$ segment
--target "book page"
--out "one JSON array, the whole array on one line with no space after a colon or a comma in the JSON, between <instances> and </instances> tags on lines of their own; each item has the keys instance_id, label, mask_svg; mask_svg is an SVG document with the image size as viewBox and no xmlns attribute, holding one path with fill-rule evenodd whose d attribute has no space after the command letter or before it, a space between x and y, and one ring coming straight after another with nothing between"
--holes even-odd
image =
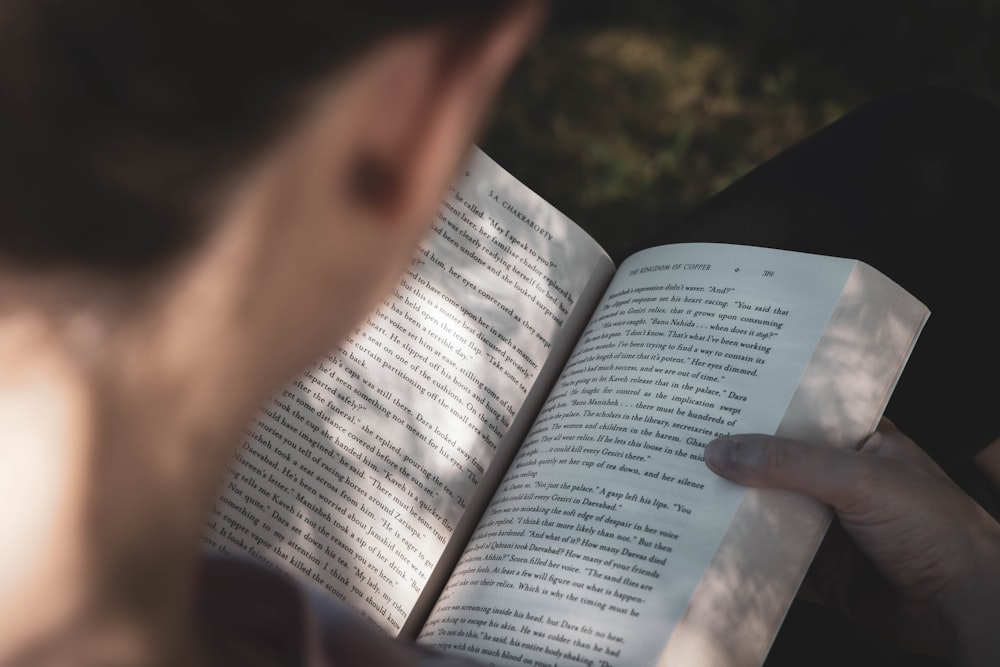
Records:
<instances>
[{"instance_id":1,"label":"book page","mask_svg":"<svg viewBox=\"0 0 1000 667\"><path fill-rule=\"evenodd\" d=\"M620 268L426 624L420 641L500 665L532 664L655 665L738 508L745 490L713 475L703 464L703 448L710 439L733 432L775 432L854 269L853 261L739 246L687 244L647 250L631 258Z\"/></svg>"},{"instance_id":2,"label":"book page","mask_svg":"<svg viewBox=\"0 0 1000 667\"><path fill-rule=\"evenodd\" d=\"M685 613L658 662L661 667L757 667L763 663L777 632L833 516L831 508L809 497L773 489L746 489L742 500ZM806 368L776 433L780 436L842 448L856 448L874 430L929 313L927 307L869 265L857 261L822 338Z\"/></svg>"},{"instance_id":3,"label":"book page","mask_svg":"<svg viewBox=\"0 0 1000 667\"><path fill-rule=\"evenodd\" d=\"M566 325L593 287L593 276L612 274L612 262L592 239L476 149L444 199L432 231L391 296L341 346L276 395L249 426L223 492L209 520L204 541L219 551L257 557L349 604L376 625L394 634L401 628L500 447L514 447L507 434L553 349L570 347L576 335Z\"/></svg>"}]
</instances>

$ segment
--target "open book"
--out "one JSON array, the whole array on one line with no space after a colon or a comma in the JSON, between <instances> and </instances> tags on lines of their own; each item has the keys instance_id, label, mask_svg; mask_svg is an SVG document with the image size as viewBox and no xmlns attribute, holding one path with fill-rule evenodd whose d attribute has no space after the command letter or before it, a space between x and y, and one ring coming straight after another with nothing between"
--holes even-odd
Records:
<instances>
[{"instance_id":1,"label":"open book","mask_svg":"<svg viewBox=\"0 0 1000 667\"><path fill-rule=\"evenodd\" d=\"M646 249L616 266L591 237L477 150L443 201L433 230L395 291L342 346L274 397L251 423L204 535L209 546L228 553L250 554L347 603L385 631L500 665L758 665L763 659L831 518L827 508L795 494L746 490L718 478L703 465L704 444L725 433L768 431L852 448L873 430L928 314L924 306L877 270L852 260L733 245L685 244Z\"/></svg>"}]
</instances>

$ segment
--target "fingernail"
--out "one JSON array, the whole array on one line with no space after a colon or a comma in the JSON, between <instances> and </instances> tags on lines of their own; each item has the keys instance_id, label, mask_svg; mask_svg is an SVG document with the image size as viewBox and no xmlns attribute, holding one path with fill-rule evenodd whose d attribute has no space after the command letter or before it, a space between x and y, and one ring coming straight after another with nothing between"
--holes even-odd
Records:
<instances>
[{"instance_id":1,"label":"fingernail","mask_svg":"<svg viewBox=\"0 0 1000 667\"><path fill-rule=\"evenodd\" d=\"M711 469L716 471L729 470L735 466L736 452L737 443L729 439L718 439L707 443L705 451L705 459L707 464Z\"/></svg>"}]
</instances>

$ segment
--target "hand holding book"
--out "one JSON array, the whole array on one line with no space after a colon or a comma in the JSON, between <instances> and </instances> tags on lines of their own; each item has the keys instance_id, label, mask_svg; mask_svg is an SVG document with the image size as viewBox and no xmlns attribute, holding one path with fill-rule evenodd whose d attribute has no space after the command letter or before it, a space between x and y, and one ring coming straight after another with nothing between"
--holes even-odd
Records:
<instances>
[{"instance_id":1,"label":"hand holding book","mask_svg":"<svg viewBox=\"0 0 1000 667\"><path fill-rule=\"evenodd\" d=\"M1000 615L1000 594L993 573L1000 558L1000 526L932 461L928 455L884 418L875 434L867 439L860 451L847 451L761 435L735 436L712 442L706 448L706 463L715 472L740 484L786 489L818 498L835 509L842 530L833 531L818 553L813 567L823 579L818 589L829 604L842 607L848 616L880 632L898 636L900 643L916 651L951 658L956 664L974 665L1000 651L992 626ZM848 540L835 540L845 534ZM869 560L876 572L867 567Z\"/></svg>"}]
</instances>

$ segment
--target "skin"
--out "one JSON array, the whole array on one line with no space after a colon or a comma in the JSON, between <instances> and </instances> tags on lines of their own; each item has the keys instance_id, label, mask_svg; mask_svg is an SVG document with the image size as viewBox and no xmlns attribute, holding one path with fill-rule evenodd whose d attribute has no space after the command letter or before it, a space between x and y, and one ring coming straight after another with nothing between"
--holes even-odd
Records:
<instances>
[{"instance_id":1,"label":"skin","mask_svg":"<svg viewBox=\"0 0 1000 667\"><path fill-rule=\"evenodd\" d=\"M395 283L430 224L436 206L507 72L537 31L543 7L539 3L521 3L470 40L466 27L440 26L399 35L377 44L317 85L311 105L295 125L219 194L208 239L176 262L149 275L129 278L74 272L31 273L0 265L0 412L6 430L0 483L9 499L0 510L7 548L0 550L0 664L149 665L198 664L202 659L188 624L201 527L245 423L271 390L293 377L352 330ZM393 176L382 188L367 187L358 174L374 165Z\"/></svg>"},{"instance_id":2,"label":"skin","mask_svg":"<svg viewBox=\"0 0 1000 667\"><path fill-rule=\"evenodd\" d=\"M1000 490L1000 440L996 440L977 454L974 458L976 465L992 484L995 489Z\"/></svg>"},{"instance_id":3,"label":"skin","mask_svg":"<svg viewBox=\"0 0 1000 667\"><path fill-rule=\"evenodd\" d=\"M951 659L956 665L995 665L1000 648L994 625L1000 616L1000 582L995 573L1000 558L1000 524L955 485L925 453L886 419L858 451L847 451L757 434L732 437L710 443L706 448L706 464L719 475L744 485L784 489L810 495L833 507L839 519L813 564L813 573L818 575L827 598L867 627L895 634L902 644L917 651Z\"/></svg>"}]
</instances>

